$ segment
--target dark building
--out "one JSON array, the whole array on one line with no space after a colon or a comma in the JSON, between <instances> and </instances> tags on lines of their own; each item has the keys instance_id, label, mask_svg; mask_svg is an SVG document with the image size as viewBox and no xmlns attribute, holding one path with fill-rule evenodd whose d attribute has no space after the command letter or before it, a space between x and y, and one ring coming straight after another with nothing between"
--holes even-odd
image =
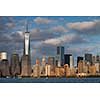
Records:
<instances>
[{"instance_id":1,"label":"dark building","mask_svg":"<svg viewBox=\"0 0 100 100\"><path fill-rule=\"evenodd\" d=\"M83 57L79 56L77 58L77 67L79 62L79 61L83 61Z\"/></svg>"},{"instance_id":2,"label":"dark building","mask_svg":"<svg viewBox=\"0 0 100 100\"><path fill-rule=\"evenodd\" d=\"M63 66L64 64L64 47L62 46L58 46L57 49L57 61L58 59L57 63L58 61L58 66Z\"/></svg>"},{"instance_id":3,"label":"dark building","mask_svg":"<svg viewBox=\"0 0 100 100\"><path fill-rule=\"evenodd\" d=\"M58 57L56 55L55 60L55 65L58 66Z\"/></svg>"},{"instance_id":4,"label":"dark building","mask_svg":"<svg viewBox=\"0 0 100 100\"><path fill-rule=\"evenodd\" d=\"M28 30L28 24L25 26L27 26L26 29L26 31L24 35L24 53L21 60L21 68L22 66L21 76L30 76L32 72L31 66L31 62L30 51L30 32Z\"/></svg>"},{"instance_id":5,"label":"dark building","mask_svg":"<svg viewBox=\"0 0 100 100\"><path fill-rule=\"evenodd\" d=\"M96 62L100 62L100 56L98 54L96 57Z\"/></svg>"},{"instance_id":6,"label":"dark building","mask_svg":"<svg viewBox=\"0 0 100 100\"><path fill-rule=\"evenodd\" d=\"M85 54L85 60L88 64L89 62L91 66L92 64L92 54L87 54L89 53Z\"/></svg>"},{"instance_id":7,"label":"dark building","mask_svg":"<svg viewBox=\"0 0 100 100\"><path fill-rule=\"evenodd\" d=\"M10 71L10 72L12 76L16 76L21 74L21 69L19 59L19 55L17 54L12 54L11 58Z\"/></svg>"},{"instance_id":8,"label":"dark building","mask_svg":"<svg viewBox=\"0 0 100 100\"><path fill-rule=\"evenodd\" d=\"M1 77L5 77L10 76L9 67L9 61L7 59L3 59L2 61L1 59L0 66L0 73L1 75L0 74Z\"/></svg>"},{"instance_id":9,"label":"dark building","mask_svg":"<svg viewBox=\"0 0 100 100\"><path fill-rule=\"evenodd\" d=\"M70 59L71 61L70 56L71 58L72 54L65 54L64 57L64 64L68 64L70 67L70 61L71 63Z\"/></svg>"}]
</instances>

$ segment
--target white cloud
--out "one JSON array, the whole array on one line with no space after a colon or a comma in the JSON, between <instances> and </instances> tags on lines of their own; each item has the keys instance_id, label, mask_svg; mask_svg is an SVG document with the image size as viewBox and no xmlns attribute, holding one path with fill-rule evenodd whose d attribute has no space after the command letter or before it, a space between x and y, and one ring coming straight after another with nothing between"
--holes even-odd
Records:
<instances>
[{"instance_id":1,"label":"white cloud","mask_svg":"<svg viewBox=\"0 0 100 100\"><path fill-rule=\"evenodd\" d=\"M85 40L79 36L75 34L67 34L63 35L60 37L49 39L45 40L44 43L47 44L53 45L57 45L65 43L79 43L84 41L85 43Z\"/></svg>"},{"instance_id":2,"label":"white cloud","mask_svg":"<svg viewBox=\"0 0 100 100\"><path fill-rule=\"evenodd\" d=\"M24 33L21 31L17 31L17 34L21 37L23 38L24 37Z\"/></svg>"},{"instance_id":3,"label":"white cloud","mask_svg":"<svg viewBox=\"0 0 100 100\"><path fill-rule=\"evenodd\" d=\"M63 33L64 31L64 33L69 31L67 30L68 29L64 27L59 25L59 26L52 27L51 30L54 32L58 32Z\"/></svg>"},{"instance_id":4,"label":"white cloud","mask_svg":"<svg viewBox=\"0 0 100 100\"><path fill-rule=\"evenodd\" d=\"M35 23L40 24L48 24L54 21L47 18L37 17L34 19L34 21Z\"/></svg>"},{"instance_id":5,"label":"white cloud","mask_svg":"<svg viewBox=\"0 0 100 100\"><path fill-rule=\"evenodd\" d=\"M31 34L38 34L42 31L38 28L34 28L33 30L32 28Z\"/></svg>"},{"instance_id":6,"label":"white cloud","mask_svg":"<svg viewBox=\"0 0 100 100\"><path fill-rule=\"evenodd\" d=\"M67 25L69 28L78 30L91 29L92 28L96 25L97 21L83 21L85 22L80 22L68 23Z\"/></svg>"},{"instance_id":7,"label":"white cloud","mask_svg":"<svg viewBox=\"0 0 100 100\"><path fill-rule=\"evenodd\" d=\"M44 43L54 45L60 44L61 43L61 39L57 38L52 38L54 39L48 39L44 41Z\"/></svg>"},{"instance_id":8,"label":"white cloud","mask_svg":"<svg viewBox=\"0 0 100 100\"><path fill-rule=\"evenodd\" d=\"M87 21L79 22L68 23L66 24L69 29L75 31L76 33L83 34L95 34L93 35L97 34L100 34L100 20L95 20L91 21Z\"/></svg>"}]
</instances>

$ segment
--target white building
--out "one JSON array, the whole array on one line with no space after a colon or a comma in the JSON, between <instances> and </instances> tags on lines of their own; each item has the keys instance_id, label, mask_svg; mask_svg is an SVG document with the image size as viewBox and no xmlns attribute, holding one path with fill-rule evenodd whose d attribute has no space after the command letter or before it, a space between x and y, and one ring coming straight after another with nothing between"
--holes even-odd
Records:
<instances>
[{"instance_id":1,"label":"white building","mask_svg":"<svg viewBox=\"0 0 100 100\"><path fill-rule=\"evenodd\" d=\"M0 60L4 60L7 59L7 52L1 52L0 55Z\"/></svg>"},{"instance_id":2,"label":"white building","mask_svg":"<svg viewBox=\"0 0 100 100\"><path fill-rule=\"evenodd\" d=\"M70 68L74 67L74 57L72 56L70 56Z\"/></svg>"}]
</instances>

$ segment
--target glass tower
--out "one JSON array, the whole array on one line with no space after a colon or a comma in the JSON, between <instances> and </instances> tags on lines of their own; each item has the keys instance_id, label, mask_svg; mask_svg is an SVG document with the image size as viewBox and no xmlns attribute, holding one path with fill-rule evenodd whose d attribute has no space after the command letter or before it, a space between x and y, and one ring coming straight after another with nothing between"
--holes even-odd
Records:
<instances>
[{"instance_id":1,"label":"glass tower","mask_svg":"<svg viewBox=\"0 0 100 100\"><path fill-rule=\"evenodd\" d=\"M58 66L63 66L64 64L64 47L62 46L58 46L57 49L57 54L58 62Z\"/></svg>"}]
</instances>

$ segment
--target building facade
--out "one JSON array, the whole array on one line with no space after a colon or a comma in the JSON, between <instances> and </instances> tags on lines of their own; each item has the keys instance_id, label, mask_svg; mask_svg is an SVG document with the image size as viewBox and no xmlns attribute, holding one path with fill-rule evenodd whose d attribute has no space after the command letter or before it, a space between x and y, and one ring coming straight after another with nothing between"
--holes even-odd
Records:
<instances>
[{"instance_id":1,"label":"building facade","mask_svg":"<svg viewBox=\"0 0 100 100\"><path fill-rule=\"evenodd\" d=\"M21 68L19 59L19 55L17 54L12 54L11 57L10 70L10 72L12 76L16 76L21 74Z\"/></svg>"},{"instance_id":2,"label":"building facade","mask_svg":"<svg viewBox=\"0 0 100 100\"><path fill-rule=\"evenodd\" d=\"M57 59L58 67L65 65L64 64L64 47L62 46L58 46L57 49Z\"/></svg>"},{"instance_id":3,"label":"building facade","mask_svg":"<svg viewBox=\"0 0 100 100\"><path fill-rule=\"evenodd\" d=\"M85 60L88 64L89 62L91 66L93 64L92 59L92 54L87 54L89 53L85 54Z\"/></svg>"},{"instance_id":4,"label":"building facade","mask_svg":"<svg viewBox=\"0 0 100 100\"><path fill-rule=\"evenodd\" d=\"M72 55L73 54L65 54L64 57L64 64L68 64L70 68L71 67L74 67L74 59Z\"/></svg>"}]
</instances>

